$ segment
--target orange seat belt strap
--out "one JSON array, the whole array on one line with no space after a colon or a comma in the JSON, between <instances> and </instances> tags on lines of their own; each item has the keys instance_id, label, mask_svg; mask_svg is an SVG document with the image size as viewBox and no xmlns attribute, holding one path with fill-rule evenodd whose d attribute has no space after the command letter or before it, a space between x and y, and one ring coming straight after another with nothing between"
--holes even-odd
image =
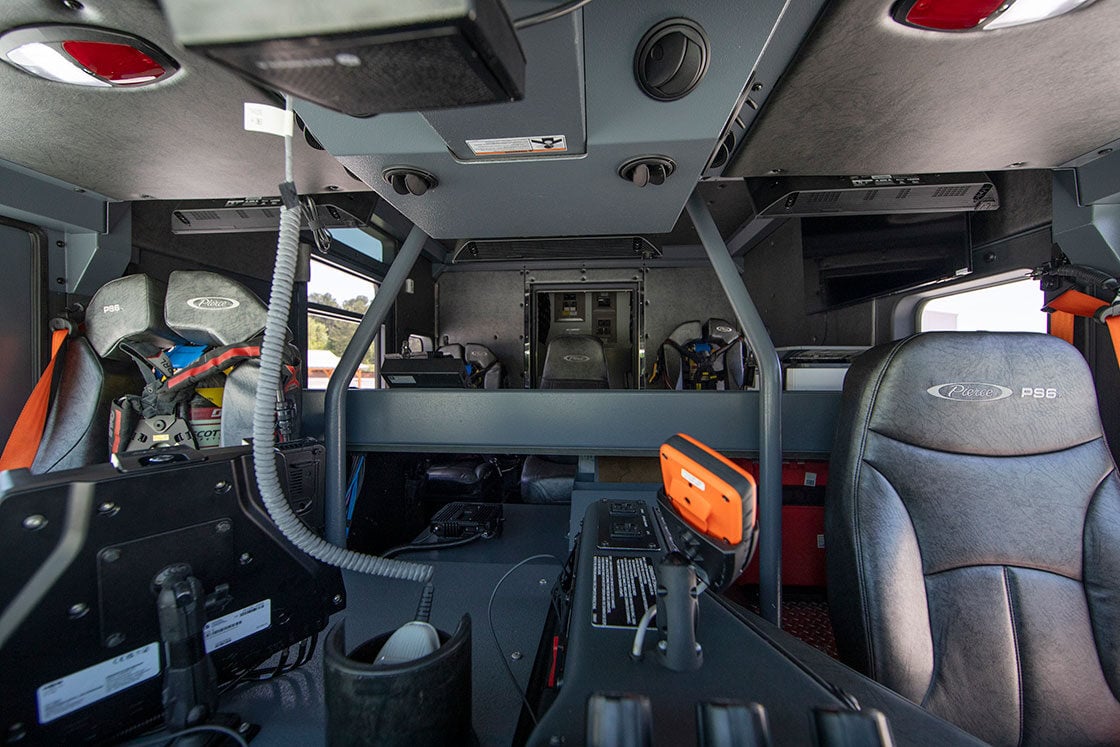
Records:
<instances>
[{"instance_id":1,"label":"orange seat belt strap","mask_svg":"<svg viewBox=\"0 0 1120 747\"><path fill-rule=\"evenodd\" d=\"M1068 312L1055 310L1051 313L1049 321L1049 330L1050 334L1060 338L1072 345L1074 341L1074 325L1075 315Z\"/></svg>"},{"instance_id":2,"label":"orange seat belt strap","mask_svg":"<svg viewBox=\"0 0 1120 747\"><path fill-rule=\"evenodd\" d=\"M1068 290L1051 301L1046 307L1052 311L1050 326L1050 333L1064 339L1072 344L1073 338L1073 320L1075 316L1094 318L1099 310L1110 305L1108 302L1087 294L1074 290ZM1118 365L1120 365L1120 315L1113 315L1104 318L1109 331Z\"/></svg>"},{"instance_id":3,"label":"orange seat belt strap","mask_svg":"<svg viewBox=\"0 0 1120 747\"><path fill-rule=\"evenodd\" d=\"M1118 364L1120 366L1120 315L1116 315L1105 318L1106 324L1109 330Z\"/></svg>"},{"instance_id":4,"label":"orange seat belt strap","mask_svg":"<svg viewBox=\"0 0 1120 747\"><path fill-rule=\"evenodd\" d=\"M1109 305L1109 303L1093 296L1074 290L1067 290L1048 303L1047 307L1054 310L1065 312L1084 317L1093 317L1101 307Z\"/></svg>"},{"instance_id":5,"label":"orange seat belt strap","mask_svg":"<svg viewBox=\"0 0 1120 747\"><path fill-rule=\"evenodd\" d=\"M68 335L67 329L53 331L51 347L51 357L39 380L26 402L12 430L0 460L0 470L27 468L31 466L40 446L48 414L55 366L59 351Z\"/></svg>"}]
</instances>

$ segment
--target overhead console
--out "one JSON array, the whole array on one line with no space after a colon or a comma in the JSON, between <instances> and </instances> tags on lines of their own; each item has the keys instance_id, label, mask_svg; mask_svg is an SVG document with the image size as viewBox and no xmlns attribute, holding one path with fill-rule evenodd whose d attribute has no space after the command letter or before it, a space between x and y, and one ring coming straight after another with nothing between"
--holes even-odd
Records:
<instances>
[{"instance_id":1,"label":"overhead console","mask_svg":"<svg viewBox=\"0 0 1120 747\"><path fill-rule=\"evenodd\" d=\"M699 177L708 165L776 26L795 23L799 41L816 13L785 13L786 2L765 0L745 6L694 1L681 3L650 2L637 4L594 2L568 16L517 31L526 58L524 100L444 111L381 114L369 120L349 117L305 101L296 101L296 110L318 142L432 238L485 238L659 234L671 231ZM434 185L417 194L392 182L401 168L428 175ZM508 11L515 20L536 7L528 3L510 2ZM666 62L654 60L658 44Z\"/></svg>"}]
</instances>

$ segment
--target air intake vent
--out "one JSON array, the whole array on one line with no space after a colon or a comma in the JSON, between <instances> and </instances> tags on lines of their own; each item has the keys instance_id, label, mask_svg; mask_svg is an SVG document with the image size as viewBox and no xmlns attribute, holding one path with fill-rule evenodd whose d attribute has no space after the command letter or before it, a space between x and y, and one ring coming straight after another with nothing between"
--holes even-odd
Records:
<instances>
[{"instance_id":1,"label":"air intake vent","mask_svg":"<svg viewBox=\"0 0 1120 747\"><path fill-rule=\"evenodd\" d=\"M767 177L747 180L759 217L808 217L833 214L840 215L926 213L994 210L999 207L998 193L986 175L981 173L944 175L881 175L861 177Z\"/></svg>"},{"instance_id":2,"label":"air intake vent","mask_svg":"<svg viewBox=\"0 0 1120 747\"><path fill-rule=\"evenodd\" d=\"M558 238L495 240L471 240L458 245L451 263L514 261L577 260L627 259L645 259L661 256L661 250L642 237L603 237L573 238L562 237Z\"/></svg>"}]
</instances>

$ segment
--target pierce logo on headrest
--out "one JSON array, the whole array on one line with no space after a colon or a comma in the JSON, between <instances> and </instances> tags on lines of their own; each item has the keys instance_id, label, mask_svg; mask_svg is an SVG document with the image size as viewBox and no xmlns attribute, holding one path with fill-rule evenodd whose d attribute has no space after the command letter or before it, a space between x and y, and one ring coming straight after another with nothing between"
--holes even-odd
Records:
<instances>
[{"instance_id":1,"label":"pierce logo on headrest","mask_svg":"<svg viewBox=\"0 0 1120 747\"><path fill-rule=\"evenodd\" d=\"M1013 393L1012 389L999 385L980 382L950 382L929 387L926 391L932 396L948 400L972 402L996 401L1010 397Z\"/></svg>"},{"instance_id":2,"label":"pierce logo on headrest","mask_svg":"<svg viewBox=\"0 0 1120 747\"><path fill-rule=\"evenodd\" d=\"M730 333L734 331L733 329L727 326L722 326L716 326L715 331L723 333Z\"/></svg>"},{"instance_id":3,"label":"pierce logo on headrest","mask_svg":"<svg viewBox=\"0 0 1120 747\"><path fill-rule=\"evenodd\" d=\"M569 362L586 362L590 361L590 357L585 355L575 354L569 354L563 356L563 360Z\"/></svg>"},{"instance_id":4,"label":"pierce logo on headrest","mask_svg":"<svg viewBox=\"0 0 1120 747\"><path fill-rule=\"evenodd\" d=\"M187 305L193 308L203 310L226 310L235 308L240 305L239 301L235 299L224 297L197 297L186 300Z\"/></svg>"}]
</instances>

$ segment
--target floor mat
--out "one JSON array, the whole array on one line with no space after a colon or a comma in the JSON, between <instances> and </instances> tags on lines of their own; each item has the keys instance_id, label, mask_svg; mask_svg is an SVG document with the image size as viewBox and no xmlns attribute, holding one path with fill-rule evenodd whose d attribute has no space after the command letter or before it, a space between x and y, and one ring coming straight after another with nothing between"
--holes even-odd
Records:
<instances>
[{"instance_id":1,"label":"floor mat","mask_svg":"<svg viewBox=\"0 0 1120 747\"><path fill-rule=\"evenodd\" d=\"M838 658L838 652L829 615L829 609L823 593L793 592L787 590L783 593L781 629L834 658ZM734 586L723 593L727 598L757 614L760 613L757 587L749 586Z\"/></svg>"}]
</instances>

